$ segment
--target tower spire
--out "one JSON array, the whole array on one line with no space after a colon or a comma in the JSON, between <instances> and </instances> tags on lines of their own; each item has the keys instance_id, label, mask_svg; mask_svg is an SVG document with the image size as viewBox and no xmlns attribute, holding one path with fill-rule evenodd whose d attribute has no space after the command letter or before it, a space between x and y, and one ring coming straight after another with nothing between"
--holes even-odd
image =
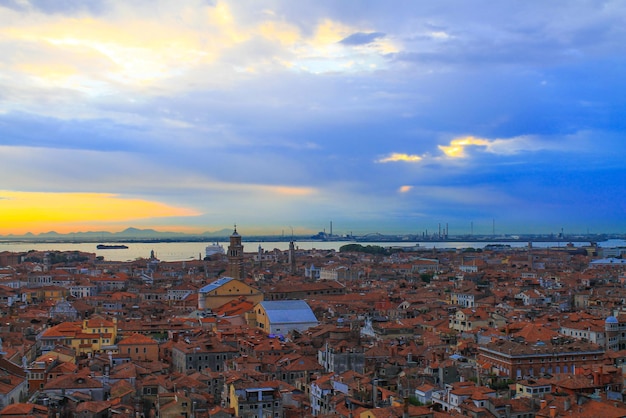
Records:
<instances>
[{"instance_id":1,"label":"tower spire","mask_svg":"<svg viewBox=\"0 0 626 418\"><path fill-rule=\"evenodd\" d=\"M242 242L242 237L237 233L236 224L234 226L235 228L233 233L230 237L230 242L228 248L228 273L230 277L237 279L244 279L244 254Z\"/></svg>"}]
</instances>

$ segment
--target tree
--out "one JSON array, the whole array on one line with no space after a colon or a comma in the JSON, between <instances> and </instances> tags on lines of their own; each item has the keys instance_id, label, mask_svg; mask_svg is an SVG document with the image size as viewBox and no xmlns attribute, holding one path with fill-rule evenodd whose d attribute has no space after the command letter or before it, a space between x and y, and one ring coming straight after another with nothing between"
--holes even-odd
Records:
<instances>
[{"instance_id":1,"label":"tree","mask_svg":"<svg viewBox=\"0 0 626 418\"><path fill-rule=\"evenodd\" d=\"M433 277L433 273L421 273L420 276L421 280L426 283L430 283Z\"/></svg>"}]
</instances>

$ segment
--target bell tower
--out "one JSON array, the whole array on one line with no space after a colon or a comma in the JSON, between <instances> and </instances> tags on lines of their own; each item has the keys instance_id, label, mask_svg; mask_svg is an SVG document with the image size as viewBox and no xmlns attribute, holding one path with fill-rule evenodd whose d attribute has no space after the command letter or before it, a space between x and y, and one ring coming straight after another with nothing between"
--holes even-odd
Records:
<instances>
[{"instance_id":1,"label":"bell tower","mask_svg":"<svg viewBox=\"0 0 626 418\"><path fill-rule=\"evenodd\" d=\"M234 230L230 237L230 242L228 248L228 276L239 280L244 278L244 263L243 265L244 258L243 247L241 237L238 233L235 224Z\"/></svg>"},{"instance_id":2,"label":"bell tower","mask_svg":"<svg viewBox=\"0 0 626 418\"><path fill-rule=\"evenodd\" d=\"M295 248L294 243L292 240L289 245L288 257L289 263L289 270L291 274L296 274L296 269Z\"/></svg>"}]
</instances>

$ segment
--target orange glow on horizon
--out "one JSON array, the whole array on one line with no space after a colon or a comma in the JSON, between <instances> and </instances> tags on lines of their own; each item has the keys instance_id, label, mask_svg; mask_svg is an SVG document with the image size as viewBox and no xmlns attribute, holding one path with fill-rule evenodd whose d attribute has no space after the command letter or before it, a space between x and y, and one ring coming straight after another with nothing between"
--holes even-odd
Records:
<instances>
[{"instance_id":1,"label":"orange glow on horizon","mask_svg":"<svg viewBox=\"0 0 626 418\"><path fill-rule=\"evenodd\" d=\"M55 193L33 192L0 191L0 235L12 234L39 233L53 231L60 233L83 232L116 226L131 221L144 220L154 218L196 216L200 213L190 209L173 207L163 203L139 199L124 198L114 194L94 193Z\"/></svg>"}]
</instances>

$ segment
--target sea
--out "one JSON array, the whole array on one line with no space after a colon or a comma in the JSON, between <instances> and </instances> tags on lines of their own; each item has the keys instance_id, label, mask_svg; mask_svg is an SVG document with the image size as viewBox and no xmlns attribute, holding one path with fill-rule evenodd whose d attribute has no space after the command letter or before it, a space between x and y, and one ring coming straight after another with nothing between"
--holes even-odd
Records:
<instances>
[{"instance_id":1,"label":"sea","mask_svg":"<svg viewBox=\"0 0 626 418\"><path fill-rule=\"evenodd\" d=\"M125 249L96 249L97 244L120 244L119 242L83 243L66 243L4 242L0 242L0 251L25 252L32 250L39 251L78 251L92 253L102 257L107 261L132 261L142 258L149 258L152 251L159 260L167 262L204 259L206 246L213 242L156 242L144 243L138 242L124 243L129 247ZM481 249L488 245L507 245L513 248L527 247L529 243L520 241L511 242L485 241L454 242L450 241L440 242L410 242L406 241L390 242L316 241L296 241L294 242L296 249L309 250L316 249L327 250L332 249L337 250L344 245L355 243L365 246L369 245L387 247L415 247L419 249L439 249L450 248L463 249L470 248ZM265 251L271 251L275 249L284 251L289 249L289 241L243 241L244 251L250 253L258 251L259 246ZM542 242L532 242L533 248L541 248L564 247L566 242ZM589 241L584 242L572 242L576 247L589 245ZM219 242L226 250L229 242Z\"/></svg>"}]
</instances>

